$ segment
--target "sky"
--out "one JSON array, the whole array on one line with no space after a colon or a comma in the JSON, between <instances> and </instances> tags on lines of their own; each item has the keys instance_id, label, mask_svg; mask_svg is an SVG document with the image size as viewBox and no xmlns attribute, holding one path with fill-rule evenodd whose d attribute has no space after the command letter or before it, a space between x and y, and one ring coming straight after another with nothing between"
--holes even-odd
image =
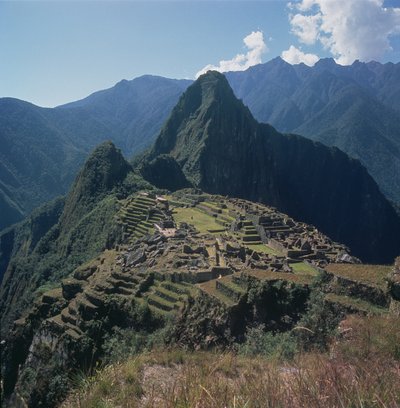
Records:
<instances>
[{"instance_id":1,"label":"sky","mask_svg":"<svg viewBox=\"0 0 400 408\"><path fill-rule=\"evenodd\" d=\"M253 65L266 62L278 56L293 64L302 62L311 66L321 58L332 57L341 65L349 65L357 59L361 61L400 62L400 0L318 0L208 1L170 0L150 1L33 1L0 1L0 97L13 97L46 107L52 107L82 98L98 90L108 88L123 79L131 79L146 74L160 75L164 77L193 79L210 68L222 71L243 70Z\"/></svg>"}]
</instances>

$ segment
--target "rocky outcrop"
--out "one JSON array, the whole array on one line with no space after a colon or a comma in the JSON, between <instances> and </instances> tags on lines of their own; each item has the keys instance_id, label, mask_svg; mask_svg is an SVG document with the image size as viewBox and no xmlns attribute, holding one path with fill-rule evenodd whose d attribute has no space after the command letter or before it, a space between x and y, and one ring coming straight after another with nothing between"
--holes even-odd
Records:
<instances>
[{"instance_id":1,"label":"rocky outcrop","mask_svg":"<svg viewBox=\"0 0 400 408\"><path fill-rule=\"evenodd\" d=\"M172 191L174 191L190 187L191 185L183 173L181 168L173 157L166 155L161 155L150 161L143 164L140 170L143 177L152 184L158 188L166 189Z\"/></svg>"},{"instance_id":2,"label":"rocky outcrop","mask_svg":"<svg viewBox=\"0 0 400 408\"><path fill-rule=\"evenodd\" d=\"M395 315L400 316L400 256L395 261L392 274L388 277L389 288L389 292L391 296L390 308L390 312Z\"/></svg>"}]
</instances>

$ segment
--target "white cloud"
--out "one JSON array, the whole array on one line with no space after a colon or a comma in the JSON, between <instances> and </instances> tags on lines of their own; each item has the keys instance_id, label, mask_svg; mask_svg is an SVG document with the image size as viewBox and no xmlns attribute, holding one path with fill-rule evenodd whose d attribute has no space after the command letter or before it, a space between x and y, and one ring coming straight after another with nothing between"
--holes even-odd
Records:
<instances>
[{"instance_id":1,"label":"white cloud","mask_svg":"<svg viewBox=\"0 0 400 408\"><path fill-rule=\"evenodd\" d=\"M314 15L307 15L297 14L291 17L290 24L291 22L292 29L291 31L298 37L300 41L306 44L314 44L318 38L319 34L319 30L321 19L321 15L322 14L318 13Z\"/></svg>"},{"instance_id":2,"label":"white cloud","mask_svg":"<svg viewBox=\"0 0 400 408\"><path fill-rule=\"evenodd\" d=\"M303 0L299 3L289 3L290 9L300 12L289 17L293 33L298 36L300 41L307 44L314 44L317 40L332 53L338 63L343 64L350 64L356 59L363 61L378 60L390 49L389 36L400 33L400 8L383 8L383 0Z\"/></svg>"},{"instance_id":3,"label":"white cloud","mask_svg":"<svg viewBox=\"0 0 400 408\"><path fill-rule=\"evenodd\" d=\"M305 53L300 50L292 45L291 45L288 50L283 51L281 55L282 59L291 64L296 64L303 63L309 66L313 66L319 59L317 55L309 53Z\"/></svg>"},{"instance_id":4,"label":"white cloud","mask_svg":"<svg viewBox=\"0 0 400 408\"><path fill-rule=\"evenodd\" d=\"M264 40L263 32L259 31L253 32L244 38L243 41L248 50L246 54L238 54L230 60L221 60L218 65L209 64L196 73L196 78L210 70L215 70L220 72L237 71L242 71L254 65L261 63L261 56L269 50Z\"/></svg>"}]
</instances>

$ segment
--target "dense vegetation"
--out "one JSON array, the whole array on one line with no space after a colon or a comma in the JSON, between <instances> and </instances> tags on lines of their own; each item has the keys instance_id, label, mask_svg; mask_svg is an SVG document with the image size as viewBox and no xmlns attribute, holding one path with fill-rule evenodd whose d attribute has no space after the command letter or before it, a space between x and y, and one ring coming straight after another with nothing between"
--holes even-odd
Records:
<instances>
[{"instance_id":1,"label":"dense vegetation","mask_svg":"<svg viewBox=\"0 0 400 408\"><path fill-rule=\"evenodd\" d=\"M4 277L1 287L1 295L0 306L3 334L7 332L10 323L36 298L46 290L59 285L61 278L65 277L79 265L95 257L98 253L118 240L119 232L115 224L114 216L118 209L117 203L118 199L143 187L150 188L141 178L131 173L127 176L130 167L121 154L109 141L97 147L88 159L66 199L59 199L37 210L25 221L5 231L0 235L1 261L1 273Z\"/></svg>"},{"instance_id":2,"label":"dense vegetation","mask_svg":"<svg viewBox=\"0 0 400 408\"><path fill-rule=\"evenodd\" d=\"M155 138L163 122L183 91L190 82L150 76L145 76L129 81L123 80L110 89L98 92L83 100L52 109L41 108L26 102L9 98L0 98L0 143L2 147L0 158L0 230L22 219L38 206L51 199L67 192L79 169L90 152L96 145L106 140L111 140L129 157L148 146Z\"/></svg>"},{"instance_id":3,"label":"dense vegetation","mask_svg":"<svg viewBox=\"0 0 400 408\"><path fill-rule=\"evenodd\" d=\"M390 263L398 253L398 242L392 238L400 235L400 219L391 205L380 192L376 184L359 162L350 158L336 148L330 148L296 135L282 135L270 126L257 123L247 108L235 97L224 76L216 72L209 72L198 79L182 96L161 132L148 156L151 161L162 154L169 154L177 161L186 177L193 185L211 193L240 197L269 204L296 218L315 225L334 239L348 245L355 255L366 261L378 263Z\"/></svg>"},{"instance_id":4,"label":"dense vegetation","mask_svg":"<svg viewBox=\"0 0 400 408\"><path fill-rule=\"evenodd\" d=\"M147 75L130 81L123 80L110 89L97 92L82 100L53 109L44 109L25 102L9 98L0 99L0 140L2 147L0 163L0 230L20 220L34 208L58 195L66 193L79 168L92 148L103 141L110 139L129 157L151 145L179 97L192 81L174 80ZM337 146L352 157L359 159L373 177L385 195L395 202L400 202L400 184L398 175L400 171L399 142L400 124L397 113L400 108L398 82L399 64L361 63L357 61L351 66L339 66L331 59L320 60L312 69L302 64L293 66L278 58L265 64L255 66L243 72L226 73L227 78L237 97L242 99L258 121L271 123L280 131L297 133L330 146Z\"/></svg>"},{"instance_id":5,"label":"dense vegetation","mask_svg":"<svg viewBox=\"0 0 400 408\"><path fill-rule=\"evenodd\" d=\"M255 66L244 72L233 72L225 74L235 93L250 109L257 120L266 123L270 123L280 131L297 133L330 146L336 146L353 158L359 159L376 181L383 193L393 201L400 202L400 137L400 124L399 115L400 109L399 86L400 64L387 63L383 65L376 62L364 63L357 61L348 66L337 65L332 58L320 59L313 68L303 64L290 65L278 57L265 64Z\"/></svg>"}]
</instances>

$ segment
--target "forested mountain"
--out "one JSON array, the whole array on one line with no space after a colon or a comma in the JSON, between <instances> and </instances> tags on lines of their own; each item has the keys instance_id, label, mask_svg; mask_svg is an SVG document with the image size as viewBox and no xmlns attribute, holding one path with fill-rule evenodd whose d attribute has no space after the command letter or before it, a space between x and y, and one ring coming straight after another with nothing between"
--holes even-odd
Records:
<instances>
[{"instance_id":1,"label":"forested mountain","mask_svg":"<svg viewBox=\"0 0 400 408\"><path fill-rule=\"evenodd\" d=\"M150 76L145 76L129 81L123 80L111 89L98 92L81 101L51 109L39 107L26 102L10 98L0 98L0 230L20 220L41 204L67 191L78 170L91 150L98 144L105 140L112 140L129 157L147 147L155 137L172 108L189 82Z\"/></svg>"},{"instance_id":2,"label":"forested mountain","mask_svg":"<svg viewBox=\"0 0 400 408\"><path fill-rule=\"evenodd\" d=\"M97 92L82 100L51 109L40 108L29 103L9 98L0 99L0 211L0 229L20 220L34 208L52 198L67 191L80 166L92 148L105 140L112 140L128 158L151 145L179 97L191 82L187 80L175 80L146 75L130 81L124 80L109 89ZM278 58L264 64L260 64L242 72L229 72L226 76L237 97L241 98L258 121L270 123L280 131L296 133L331 146L336 146L361 162L365 166L388 198L396 202L400 202L400 112L400 64L356 63L350 66L339 66L331 59L320 60L313 68L301 64L293 66Z\"/></svg>"},{"instance_id":3,"label":"forested mountain","mask_svg":"<svg viewBox=\"0 0 400 408\"><path fill-rule=\"evenodd\" d=\"M114 215L118 208L117 198L123 191L136 188L136 179L133 175L126 177L131 168L117 148L111 142L104 142L91 153L75 180L67 196L50 202L36 210L22 222L3 231L0 235L0 282L5 275L0 288L0 306L2 330L6 330L10 319L29 305L39 287L47 287L56 283L80 264L91 258L115 240L115 233L113 229Z\"/></svg>"},{"instance_id":4,"label":"forested mountain","mask_svg":"<svg viewBox=\"0 0 400 408\"><path fill-rule=\"evenodd\" d=\"M390 262L398 251L398 241L392 238L400 235L400 221L394 210L382 194L374 181L362 165L336 148L331 148L296 135L279 133L270 126L256 122L249 110L236 98L225 77L217 72L210 72L200 77L182 96L162 130L149 155L149 160L153 160L160 155L170 155L180 166L188 181L207 192L244 198L267 203L296 218L315 225L336 240L347 244L356 255L369 262Z\"/></svg>"},{"instance_id":5,"label":"forested mountain","mask_svg":"<svg viewBox=\"0 0 400 408\"><path fill-rule=\"evenodd\" d=\"M360 160L374 178L386 196L392 200L400 202L400 64L381 64L376 62L364 63L357 61L349 66L337 65L333 59L322 59L313 68L302 64L290 65L278 57L270 62L252 67L243 72L232 72L225 74L237 97L241 98L258 121L272 124L280 131L297 133L330 146L336 146L351 156Z\"/></svg>"}]
</instances>

